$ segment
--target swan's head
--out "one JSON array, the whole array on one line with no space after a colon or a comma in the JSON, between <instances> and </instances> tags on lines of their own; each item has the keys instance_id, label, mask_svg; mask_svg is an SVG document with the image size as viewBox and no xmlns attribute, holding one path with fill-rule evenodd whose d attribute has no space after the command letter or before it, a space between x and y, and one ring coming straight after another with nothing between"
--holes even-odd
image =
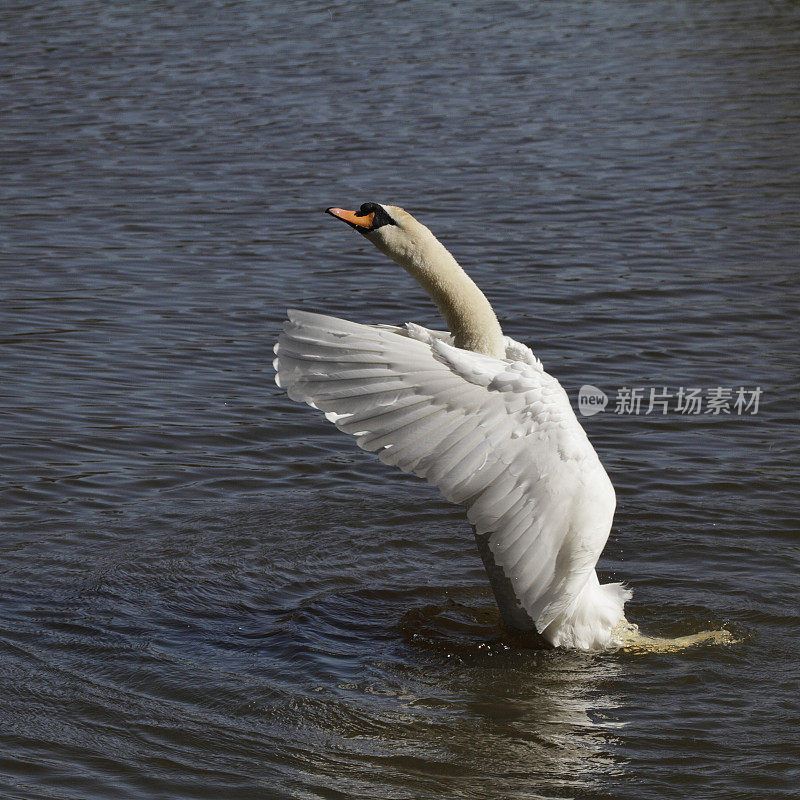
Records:
<instances>
[{"instance_id":1,"label":"swan's head","mask_svg":"<svg viewBox=\"0 0 800 800\"><path fill-rule=\"evenodd\" d=\"M400 207L375 203L363 203L357 212L334 207L326 209L327 213L343 221L370 240L378 249L405 266L409 258L432 240L433 236L429 229Z\"/></svg>"}]
</instances>

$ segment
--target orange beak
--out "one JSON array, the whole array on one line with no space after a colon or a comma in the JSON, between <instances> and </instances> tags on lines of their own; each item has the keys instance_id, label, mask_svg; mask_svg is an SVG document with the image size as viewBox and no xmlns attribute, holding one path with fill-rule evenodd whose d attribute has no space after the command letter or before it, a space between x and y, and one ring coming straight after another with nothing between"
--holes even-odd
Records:
<instances>
[{"instance_id":1,"label":"orange beak","mask_svg":"<svg viewBox=\"0 0 800 800\"><path fill-rule=\"evenodd\" d=\"M326 209L327 213L342 220L355 228L365 232L370 230L373 222L374 212L371 212L363 216L359 216L357 212L334 207Z\"/></svg>"}]
</instances>

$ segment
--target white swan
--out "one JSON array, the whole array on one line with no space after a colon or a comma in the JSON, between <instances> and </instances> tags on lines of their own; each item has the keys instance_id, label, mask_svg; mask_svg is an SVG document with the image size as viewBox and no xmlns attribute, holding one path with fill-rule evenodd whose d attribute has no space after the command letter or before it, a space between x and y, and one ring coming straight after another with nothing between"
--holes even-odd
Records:
<instances>
[{"instance_id":1,"label":"white swan","mask_svg":"<svg viewBox=\"0 0 800 800\"><path fill-rule=\"evenodd\" d=\"M421 283L444 315L451 334L432 331L408 322L404 328L364 325L307 312L291 311L275 349L276 382L294 399L319 409L341 430L354 435L361 448L376 452L382 461L418 475L437 486L449 501L464 503L504 622L515 630L537 630L552 645L592 651L620 646L627 628L622 607L632 594L619 583L600 585L594 567L609 535L615 507L615 491L558 381L546 373L529 348L505 336L487 299L428 228L397 206L366 203L356 212L331 207L328 212L356 229Z\"/></svg>"},{"instance_id":2,"label":"white swan","mask_svg":"<svg viewBox=\"0 0 800 800\"><path fill-rule=\"evenodd\" d=\"M293 399L322 410L330 421L383 461L419 475L438 487L448 500L464 504L504 622L513 629L538 632L552 645L591 651L620 647L664 651L708 641L733 642L727 631L708 631L675 639L642 636L624 617L623 607L632 594L619 583L601 585L594 569L610 532L615 506L614 488L573 411L565 391L526 346L504 336L489 301L430 230L397 206L367 203L356 212L331 207L326 211L353 227L415 277L434 300L447 321L450 334L407 323L404 327L364 325L292 309L275 349L276 382Z\"/></svg>"}]
</instances>

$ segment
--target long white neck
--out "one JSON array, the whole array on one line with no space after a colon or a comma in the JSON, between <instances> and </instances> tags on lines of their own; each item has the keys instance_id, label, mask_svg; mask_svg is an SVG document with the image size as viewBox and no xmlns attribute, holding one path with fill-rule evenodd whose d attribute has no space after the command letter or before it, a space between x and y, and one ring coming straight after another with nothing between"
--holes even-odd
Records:
<instances>
[{"instance_id":1,"label":"long white neck","mask_svg":"<svg viewBox=\"0 0 800 800\"><path fill-rule=\"evenodd\" d=\"M394 235L393 231L385 231L388 235L369 237L377 247L401 266L418 281L430 296L443 315L457 347L500 358L506 357L502 331L492 307L484 294L460 266L452 255L433 235L426 227L415 221L414 230L403 230L403 236Z\"/></svg>"}]
</instances>

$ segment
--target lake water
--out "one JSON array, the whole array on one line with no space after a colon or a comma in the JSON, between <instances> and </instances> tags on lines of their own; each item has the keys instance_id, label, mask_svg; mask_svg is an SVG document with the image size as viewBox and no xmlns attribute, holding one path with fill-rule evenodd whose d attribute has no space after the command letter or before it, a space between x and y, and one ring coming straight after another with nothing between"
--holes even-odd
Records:
<instances>
[{"instance_id":1,"label":"lake water","mask_svg":"<svg viewBox=\"0 0 800 800\"><path fill-rule=\"evenodd\" d=\"M800 6L791 2L483 3L62 2L0 5L0 524L0 794L6 798L346 798L532 800L536 798L795 798L800 780L800 612L798 608L798 290L800 166ZM634 588L627 615L647 633L675 636L724 625L741 643L666 654L583 654L522 648L504 636L465 515L423 482L386 468L306 407L294 404L273 385L272 348L287 306L363 320L441 325L434 306L407 275L322 209L367 201L401 204L434 230L489 295L507 334L531 345L577 406L579 388L590 383L610 397L606 411L582 420L617 489L619 511L598 572ZM646 413L650 391L761 389L758 413ZM622 388L645 396L640 413L616 413Z\"/></svg>"}]
</instances>

